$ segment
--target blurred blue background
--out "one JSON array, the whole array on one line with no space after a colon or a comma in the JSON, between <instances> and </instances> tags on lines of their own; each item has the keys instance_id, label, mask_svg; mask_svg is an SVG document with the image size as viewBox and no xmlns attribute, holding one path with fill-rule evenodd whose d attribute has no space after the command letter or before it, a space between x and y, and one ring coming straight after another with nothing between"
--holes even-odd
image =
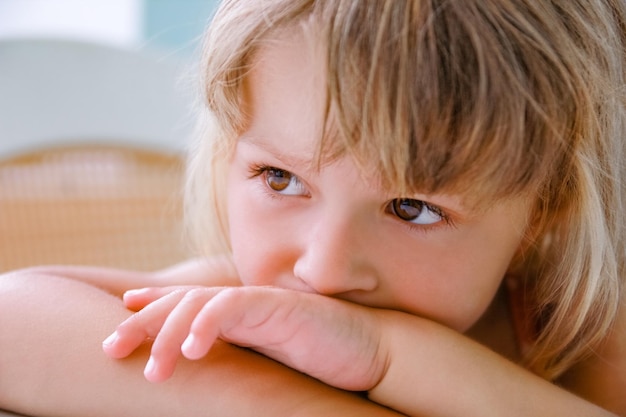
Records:
<instances>
[{"instance_id":1,"label":"blurred blue background","mask_svg":"<svg viewBox=\"0 0 626 417\"><path fill-rule=\"evenodd\" d=\"M144 42L148 45L154 44L156 46L170 49L182 55L192 53L217 4L218 0L143 0L142 27L142 34Z\"/></svg>"}]
</instances>

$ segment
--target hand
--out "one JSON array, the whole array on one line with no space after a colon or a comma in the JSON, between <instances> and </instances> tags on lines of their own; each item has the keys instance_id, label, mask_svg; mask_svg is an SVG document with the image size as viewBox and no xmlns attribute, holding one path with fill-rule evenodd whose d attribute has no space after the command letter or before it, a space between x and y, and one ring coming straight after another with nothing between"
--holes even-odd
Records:
<instances>
[{"instance_id":1,"label":"hand","mask_svg":"<svg viewBox=\"0 0 626 417\"><path fill-rule=\"evenodd\" d=\"M377 310L324 296L271 287L174 287L159 289L147 289L125 295L126 304L135 308L141 308L143 304L150 302L147 306L118 326L117 331L103 343L103 348L108 355L115 358L126 357L145 341L154 338L151 355L145 371L146 378L151 381L163 381L172 375L177 360L181 353L189 359L199 359L206 354L217 338L244 347L248 347L335 387L350 390L368 390L377 384L382 377L387 361L383 346Z\"/></svg>"}]
</instances>

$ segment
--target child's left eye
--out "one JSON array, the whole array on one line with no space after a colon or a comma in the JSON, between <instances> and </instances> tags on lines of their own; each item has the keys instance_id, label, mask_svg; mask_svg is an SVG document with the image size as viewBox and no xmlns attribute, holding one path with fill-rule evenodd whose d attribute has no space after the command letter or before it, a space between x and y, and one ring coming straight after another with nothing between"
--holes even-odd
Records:
<instances>
[{"instance_id":1,"label":"child's left eye","mask_svg":"<svg viewBox=\"0 0 626 417\"><path fill-rule=\"evenodd\" d=\"M275 192L285 195L306 195L307 193L306 189L298 177L288 171L272 167L264 167L262 173L268 187Z\"/></svg>"},{"instance_id":2,"label":"child's left eye","mask_svg":"<svg viewBox=\"0 0 626 417\"><path fill-rule=\"evenodd\" d=\"M389 201L387 210L402 220L412 223L422 225L430 225L435 224L445 219L445 216L440 209L425 202L420 200L405 198L397 198Z\"/></svg>"}]
</instances>

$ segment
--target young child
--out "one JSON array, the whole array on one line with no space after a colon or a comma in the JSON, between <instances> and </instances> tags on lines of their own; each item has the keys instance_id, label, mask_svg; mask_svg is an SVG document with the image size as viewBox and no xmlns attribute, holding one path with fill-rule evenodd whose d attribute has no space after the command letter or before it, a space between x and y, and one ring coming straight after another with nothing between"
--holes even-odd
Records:
<instances>
[{"instance_id":1,"label":"young child","mask_svg":"<svg viewBox=\"0 0 626 417\"><path fill-rule=\"evenodd\" d=\"M116 294L124 293L124 303L137 314L117 314L124 320L102 345L109 357L131 359L104 363L111 381L116 376L122 390L138 386L145 404L159 396L129 375L145 359L146 341L153 341L144 376L174 391L205 392L209 403L226 388L213 379L201 390L193 384L220 366L216 358L225 346L215 339L247 347L335 388L367 393L368 402L353 402L349 394L330 390L314 405L341 413L388 413L373 402L408 415L605 415L626 413L626 317L623 309L624 245L624 154L626 50L626 5L621 1L367 1L224 1L209 30L204 55L205 92L210 113L189 165L188 214L190 226L206 257L153 275L83 268L49 268L18 273L28 283L28 275L53 274L96 285ZM299 378L277 364L264 363L274 388L287 389L279 400L270 401L256 390L220 399L226 409L247 404L288 402L278 413L314 413L311 403L287 387ZM83 284L57 280L69 287L62 299L72 303L87 290ZM0 364L19 376L29 374L15 366L0 349ZM308 380L296 383L308 394L326 386ZM103 387L93 379L84 389L92 393ZM226 382L246 377L230 368ZM8 334L17 334L20 326L9 325ZM136 410L124 401L120 411ZM23 286L13 276L8 285Z\"/></svg>"}]
</instances>

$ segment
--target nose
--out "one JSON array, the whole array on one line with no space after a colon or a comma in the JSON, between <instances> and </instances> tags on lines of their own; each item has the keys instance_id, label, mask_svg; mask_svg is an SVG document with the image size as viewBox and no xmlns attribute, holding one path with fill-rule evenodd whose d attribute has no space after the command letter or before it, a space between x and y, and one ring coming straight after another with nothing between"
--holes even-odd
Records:
<instances>
[{"instance_id":1,"label":"nose","mask_svg":"<svg viewBox=\"0 0 626 417\"><path fill-rule=\"evenodd\" d=\"M309 232L305 233L301 249L293 268L294 275L313 291L317 293L331 296L356 291L374 291L378 284L378 280L375 267L369 260L373 259L367 255L367 245L371 243L364 236L363 229L358 227L358 221L348 218L341 219L337 214L319 218L319 221L309 225Z\"/></svg>"}]
</instances>

